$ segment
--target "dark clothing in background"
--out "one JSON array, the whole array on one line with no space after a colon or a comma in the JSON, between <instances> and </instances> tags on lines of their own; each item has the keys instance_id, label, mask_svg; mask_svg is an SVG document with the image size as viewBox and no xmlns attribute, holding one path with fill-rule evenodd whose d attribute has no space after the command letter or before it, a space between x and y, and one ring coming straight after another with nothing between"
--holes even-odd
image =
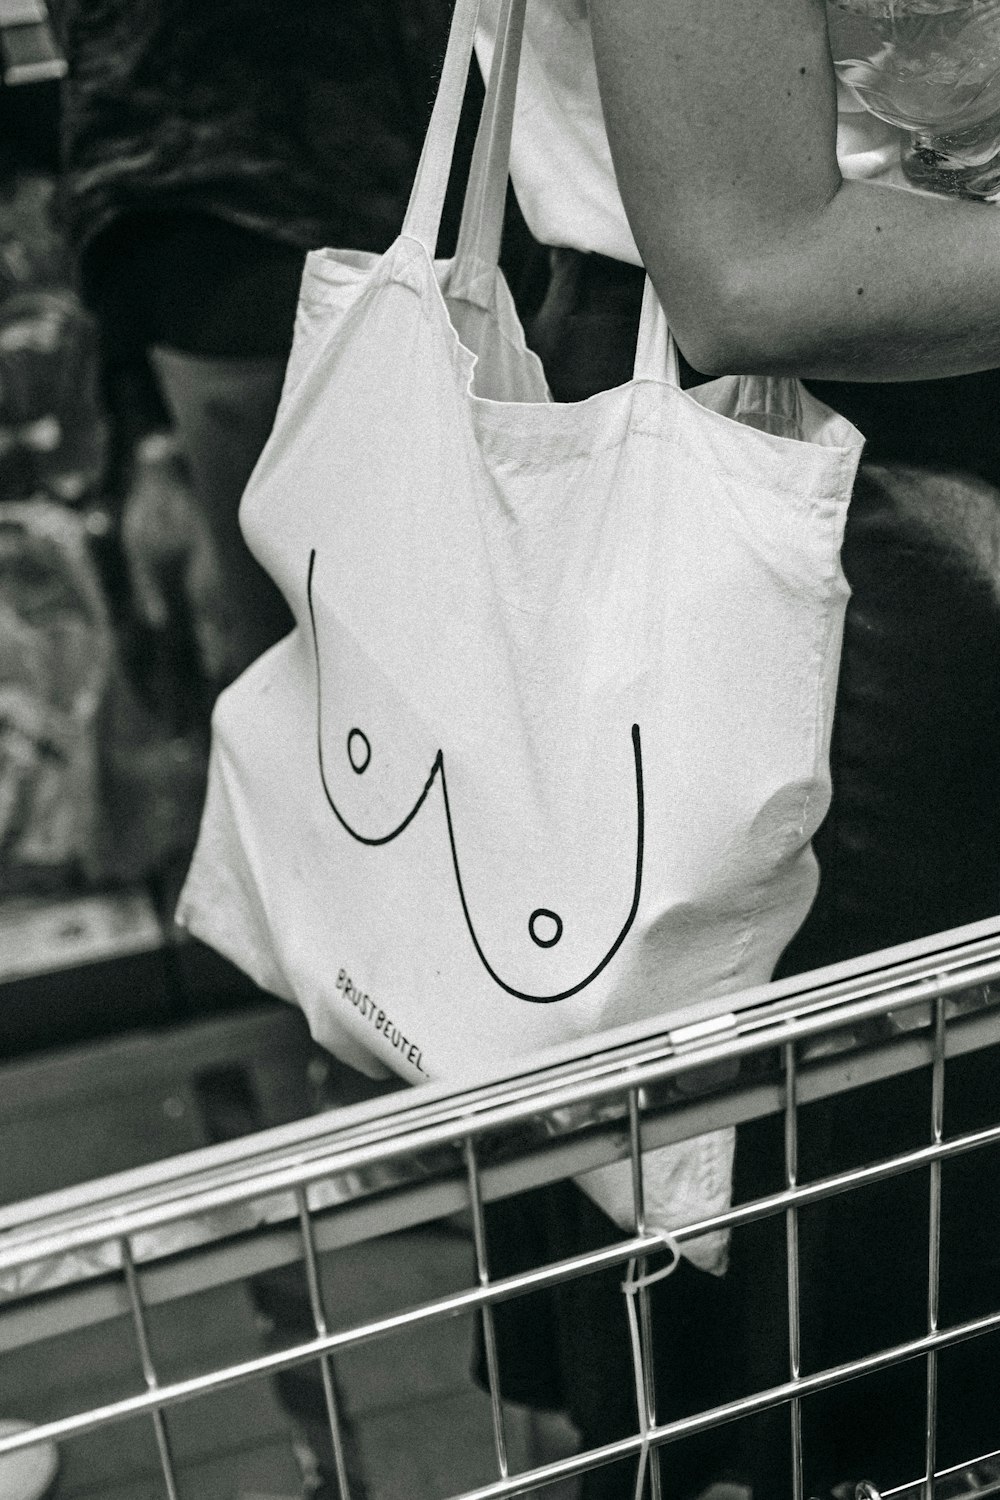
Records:
<instances>
[{"instance_id":1,"label":"dark clothing in background","mask_svg":"<svg viewBox=\"0 0 1000 1500\"><path fill-rule=\"evenodd\" d=\"M61 21L70 69L64 92L63 139L68 232L82 257L86 282L88 246L118 215L148 211L200 211L302 250L328 243L382 250L396 234L414 170L418 139L395 45L392 8L372 0L231 0L224 6L201 0L63 0Z\"/></svg>"},{"instance_id":2,"label":"dark clothing in background","mask_svg":"<svg viewBox=\"0 0 1000 1500\"><path fill-rule=\"evenodd\" d=\"M104 346L107 403L114 417L113 494L127 483L128 457L138 432L168 422L170 404L148 367L152 347L209 359L287 360L305 253L327 245L383 251L400 230L448 36L449 0L234 0L59 0L56 12L69 64L62 110L63 212L85 300L97 316ZM469 81L452 178L445 204L439 254L453 250L483 88L475 68ZM504 259L516 294L540 298L545 266L509 194ZM224 488L238 493L249 471L243 464ZM263 407L255 420L266 434L270 423Z\"/></svg>"},{"instance_id":3,"label":"dark clothing in background","mask_svg":"<svg viewBox=\"0 0 1000 1500\"><path fill-rule=\"evenodd\" d=\"M143 431L172 426L199 505L210 529L232 615L229 675L240 670L289 629L292 621L280 593L245 548L238 524L239 498L271 429L290 349L304 255L329 244L381 252L400 231L449 24L446 0L107 0L60 0L58 19L69 67L63 95L63 211L84 297L101 327L105 397L114 433L107 489L126 506L132 480L132 456Z\"/></svg>"},{"instance_id":4,"label":"dark clothing in background","mask_svg":"<svg viewBox=\"0 0 1000 1500\"><path fill-rule=\"evenodd\" d=\"M116 347L157 343L211 357L287 355L304 253L326 245L382 252L399 233L433 100L452 11L446 0L232 0L60 0L59 17L70 67L63 94L62 138L64 215L86 298L108 321ZM502 260L516 295L528 306L539 299L546 272L510 192ZM438 252L452 253L483 90L478 70L471 70Z\"/></svg>"},{"instance_id":5,"label":"dark clothing in background","mask_svg":"<svg viewBox=\"0 0 1000 1500\"><path fill-rule=\"evenodd\" d=\"M136 349L160 345L211 358L288 358L305 250L200 211L169 211L128 213L111 222L92 244L88 262L88 296L103 329L108 357L126 357Z\"/></svg>"},{"instance_id":6,"label":"dark clothing in background","mask_svg":"<svg viewBox=\"0 0 1000 1500\"><path fill-rule=\"evenodd\" d=\"M334 243L380 252L399 230L418 155L422 126L405 78L421 69L412 46L405 57L394 9L375 0L307 0L276 6L269 0L237 0L224 6L203 0L63 0L60 19L70 69L63 91L62 135L64 216L85 299L98 314L112 361L155 344L212 357L287 357L305 251Z\"/></svg>"}]
</instances>

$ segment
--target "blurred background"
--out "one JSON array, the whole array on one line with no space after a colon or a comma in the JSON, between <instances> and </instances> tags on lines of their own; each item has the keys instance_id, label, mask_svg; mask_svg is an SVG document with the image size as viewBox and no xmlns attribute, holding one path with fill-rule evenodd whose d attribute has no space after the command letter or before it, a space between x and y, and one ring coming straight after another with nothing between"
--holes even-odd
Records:
<instances>
[{"instance_id":1,"label":"blurred background","mask_svg":"<svg viewBox=\"0 0 1000 1500\"><path fill-rule=\"evenodd\" d=\"M241 973L173 925L175 901L198 832L215 695L291 623L282 601L242 549L236 525L239 494L270 427L291 339L299 277L306 251L328 243L380 252L398 234L447 39L448 0L229 0L0 0L0 1204L12 1204L367 1097L387 1088L341 1068L312 1045L298 1011L258 991ZM488 1443L482 1395L471 1388L469 1330L458 1324L446 1348L448 1375L432 1349L394 1371L362 1361L348 1405L357 1496L453 1492ZM195 1421L180 1442L187 1494L278 1500L295 1494L334 1494L317 1376L265 1386L250 1419L239 1398ZM155 1448L98 1434L62 1452L0 1465L3 1500L99 1495L131 1500L162 1493ZM163 1326L167 1363L188 1369L234 1341L289 1341L302 1326L304 1288L281 1277L206 1299L195 1317ZM0 1359L0 1427L53 1414L80 1379L112 1392L131 1387L135 1372L100 1328L68 1345ZM471 1247L461 1225L390 1240L364 1277L327 1268L343 1294L336 1315L349 1321L408 1279L429 1295L470 1275ZM546 269L511 200L507 266L526 307L540 301ZM455 181L464 182L481 88L471 79ZM448 254L457 226L458 200L450 191L440 250ZM464 1404L477 1435L456 1445ZM447 1405L437 1449L435 1400Z\"/></svg>"}]
</instances>

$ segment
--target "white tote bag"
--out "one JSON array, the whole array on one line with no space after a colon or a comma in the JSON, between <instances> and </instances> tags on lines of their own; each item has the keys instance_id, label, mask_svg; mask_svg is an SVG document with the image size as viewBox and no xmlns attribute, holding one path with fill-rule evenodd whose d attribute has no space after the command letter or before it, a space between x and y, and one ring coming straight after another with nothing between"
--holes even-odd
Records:
<instances>
[{"instance_id":1,"label":"white tote bag","mask_svg":"<svg viewBox=\"0 0 1000 1500\"><path fill-rule=\"evenodd\" d=\"M216 709L207 808L178 917L270 991L300 1004L319 1043L363 1070L391 1069L414 1081L495 1070L519 1054L764 980L812 902L817 874L809 840L829 804L828 746L846 594L838 553L862 437L793 379L723 378L684 393L662 311L647 282L633 380L577 404L553 403L497 265L524 0L506 0L455 259L432 259L476 22L476 0L458 0L441 84L402 234L383 256L325 249L307 259L293 351L276 425L242 500L241 523L252 550L285 592L297 627L223 694Z\"/></svg>"}]
</instances>

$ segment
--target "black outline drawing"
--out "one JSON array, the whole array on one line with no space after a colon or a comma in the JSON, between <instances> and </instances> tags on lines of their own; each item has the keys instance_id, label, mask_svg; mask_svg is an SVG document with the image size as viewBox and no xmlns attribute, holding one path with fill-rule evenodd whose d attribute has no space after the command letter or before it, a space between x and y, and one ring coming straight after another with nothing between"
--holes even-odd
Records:
<instances>
[{"instance_id":1,"label":"black outline drawing","mask_svg":"<svg viewBox=\"0 0 1000 1500\"><path fill-rule=\"evenodd\" d=\"M557 912L545 908L539 908L531 913L528 924L529 934L538 947L547 948L555 946L563 935L563 921ZM535 930L536 919L540 917L549 917L556 923L556 929L553 936L549 938L539 937Z\"/></svg>"},{"instance_id":2,"label":"black outline drawing","mask_svg":"<svg viewBox=\"0 0 1000 1500\"><path fill-rule=\"evenodd\" d=\"M448 792L443 750L438 750L426 781L412 809L395 829L380 837L367 837L360 834L348 824L334 802L326 780L322 744L322 697L320 655L313 600L313 579L317 549L311 549L307 577L307 600L313 637L317 682L317 749L320 777L326 800L341 826L355 841L370 847L383 846L393 841L410 825L424 803L439 774L450 848L458 893L467 928L478 958L494 982L512 997L534 1003L547 1004L567 999L587 988L609 964L623 943L635 920L640 902L644 846L644 801L640 729L636 723L631 728L635 768L637 811L636 865L632 903L624 924L605 956L583 980L570 988L551 995L536 995L521 991L506 983L494 970L481 947L472 921L463 886ZM539 946L552 946L557 939Z\"/></svg>"},{"instance_id":3,"label":"black outline drawing","mask_svg":"<svg viewBox=\"0 0 1000 1500\"><path fill-rule=\"evenodd\" d=\"M372 751L370 743L364 732L357 727L353 727L349 732L347 738L347 752L349 761L354 772L359 775L363 774L370 764ZM352 749L352 743L356 737L363 742L365 755L362 764L357 764Z\"/></svg>"}]
</instances>

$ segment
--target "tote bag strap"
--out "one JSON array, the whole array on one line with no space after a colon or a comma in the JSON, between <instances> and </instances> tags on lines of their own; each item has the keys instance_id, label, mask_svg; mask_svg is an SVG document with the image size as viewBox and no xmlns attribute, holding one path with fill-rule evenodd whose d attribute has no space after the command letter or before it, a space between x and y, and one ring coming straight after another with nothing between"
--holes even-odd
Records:
<instances>
[{"instance_id":1,"label":"tote bag strap","mask_svg":"<svg viewBox=\"0 0 1000 1500\"><path fill-rule=\"evenodd\" d=\"M475 144L460 225L450 292L488 308L493 304L503 222L517 84L526 0L502 0L492 63ZM480 0L456 0L441 78L401 233L420 242L433 259L436 247L475 36ZM649 378L679 386L679 368L676 345L652 283L646 277L634 366L634 379Z\"/></svg>"},{"instance_id":2,"label":"tote bag strap","mask_svg":"<svg viewBox=\"0 0 1000 1500\"><path fill-rule=\"evenodd\" d=\"M453 158L467 79L472 58L479 0L456 0L441 76L402 227L401 234L422 244L430 257L434 257Z\"/></svg>"},{"instance_id":3,"label":"tote bag strap","mask_svg":"<svg viewBox=\"0 0 1000 1500\"><path fill-rule=\"evenodd\" d=\"M502 232L525 0L501 0L496 45L476 137L458 235L450 293L492 306ZM455 148L458 128L473 48L480 0L457 0L438 90L401 233L420 242L433 259Z\"/></svg>"},{"instance_id":4,"label":"tote bag strap","mask_svg":"<svg viewBox=\"0 0 1000 1500\"><path fill-rule=\"evenodd\" d=\"M517 82L525 12L525 0L503 0L488 85L475 146L457 246L451 292L486 308L492 306L502 233ZM678 350L658 297L648 276L645 281L633 372L634 378L659 380L680 387Z\"/></svg>"},{"instance_id":5,"label":"tote bag strap","mask_svg":"<svg viewBox=\"0 0 1000 1500\"><path fill-rule=\"evenodd\" d=\"M676 387L680 386L679 361L677 347L658 296L648 275L645 280L634 365L633 378L661 380Z\"/></svg>"},{"instance_id":6,"label":"tote bag strap","mask_svg":"<svg viewBox=\"0 0 1000 1500\"><path fill-rule=\"evenodd\" d=\"M502 234L526 0L502 0L489 78L475 144L456 248L450 292L488 309L493 306Z\"/></svg>"}]
</instances>

